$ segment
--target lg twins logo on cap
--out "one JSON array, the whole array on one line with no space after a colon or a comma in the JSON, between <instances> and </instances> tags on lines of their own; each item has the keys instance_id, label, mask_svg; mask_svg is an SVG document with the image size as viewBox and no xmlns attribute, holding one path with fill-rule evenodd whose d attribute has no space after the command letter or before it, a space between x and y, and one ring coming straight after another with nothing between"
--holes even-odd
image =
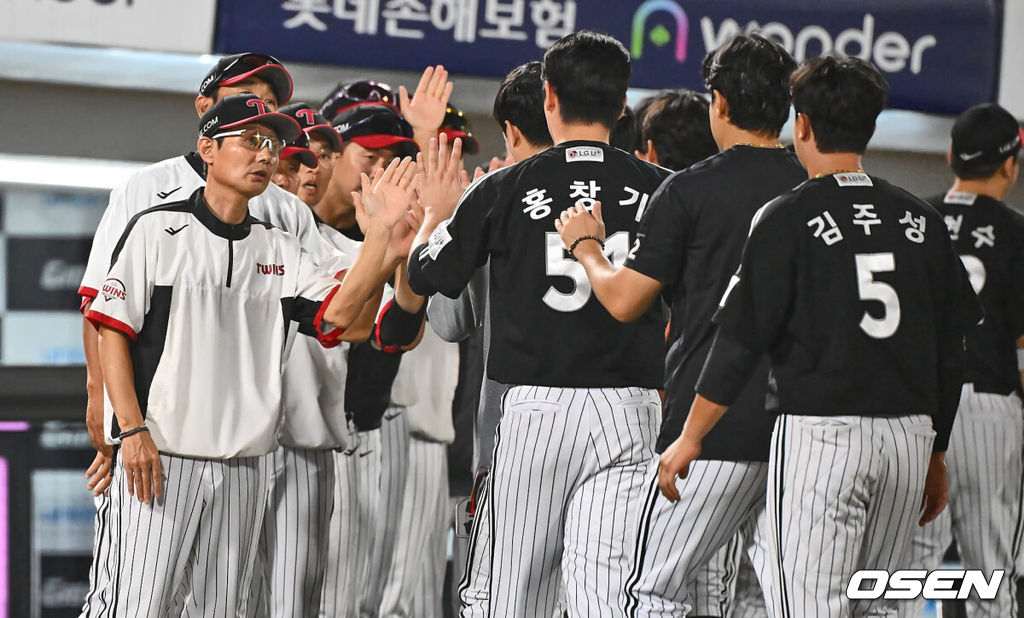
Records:
<instances>
[{"instance_id":1,"label":"lg twins logo on cap","mask_svg":"<svg viewBox=\"0 0 1024 618\"><path fill-rule=\"evenodd\" d=\"M604 162L604 154L602 149L593 147L574 147L566 150L566 162L573 162L588 161L595 162Z\"/></svg>"},{"instance_id":2,"label":"lg twins logo on cap","mask_svg":"<svg viewBox=\"0 0 1024 618\"><path fill-rule=\"evenodd\" d=\"M260 116L267 113L266 105L264 101L257 98L246 101L246 105L250 107L254 107L258 109Z\"/></svg>"},{"instance_id":3,"label":"lg twins logo on cap","mask_svg":"<svg viewBox=\"0 0 1024 618\"><path fill-rule=\"evenodd\" d=\"M115 299L126 301L127 297L125 286L119 279L113 278L108 278L103 283L101 291L105 299L108 301Z\"/></svg>"},{"instance_id":4,"label":"lg twins logo on cap","mask_svg":"<svg viewBox=\"0 0 1024 618\"><path fill-rule=\"evenodd\" d=\"M313 125L315 120L315 110L308 109L297 110L296 115L304 120L306 125Z\"/></svg>"}]
</instances>

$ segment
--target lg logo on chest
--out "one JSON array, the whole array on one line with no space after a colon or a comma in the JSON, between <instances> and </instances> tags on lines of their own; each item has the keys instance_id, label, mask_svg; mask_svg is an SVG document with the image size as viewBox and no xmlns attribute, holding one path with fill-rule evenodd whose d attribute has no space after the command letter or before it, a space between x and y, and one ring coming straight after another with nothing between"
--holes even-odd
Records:
<instances>
[{"instance_id":1,"label":"lg logo on chest","mask_svg":"<svg viewBox=\"0 0 1024 618\"><path fill-rule=\"evenodd\" d=\"M258 274L268 275L283 276L285 273L285 266L276 264L266 264L256 263Z\"/></svg>"}]
</instances>

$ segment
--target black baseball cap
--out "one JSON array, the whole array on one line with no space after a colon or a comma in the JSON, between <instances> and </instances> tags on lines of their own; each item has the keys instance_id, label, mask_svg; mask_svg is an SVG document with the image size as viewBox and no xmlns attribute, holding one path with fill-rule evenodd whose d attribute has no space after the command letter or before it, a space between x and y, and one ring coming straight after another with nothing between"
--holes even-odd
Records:
<instances>
[{"instance_id":1,"label":"black baseball cap","mask_svg":"<svg viewBox=\"0 0 1024 618\"><path fill-rule=\"evenodd\" d=\"M261 98L251 94L241 94L227 97L214 104L199 120L199 137L212 137L218 133L252 123L263 125L272 128L277 133L277 137L289 143L303 133L298 123L287 115L267 110L266 104Z\"/></svg>"},{"instance_id":2,"label":"black baseball cap","mask_svg":"<svg viewBox=\"0 0 1024 618\"><path fill-rule=\"evenodd\" d=\"M332 152L340 152L342 143L340 136L323 116L317 113L315 109L305 103L296 103L280 108L280 112L289 116L296 120L306 135L316 135L326 140Z\"/></svg>"},{"instance_id":3,"label":"black baseball cap","mask_svg":"<svg viewBox=\"0 0 1024 618\"><path fill-rule=\"evenodd\" d=\"M1014 116L1000 105L993 103L986 103L971 107L957 118L951 132L953 157L963 164L978 165L998 163L1020 152L1024 133Z\"/></svg>"},{"instance_id":4,"label":"black baseball cap","mask_svg":"<svg viewBox=\"0 0 1024 618\"><path fill-rule=\"evenodd\" d=\"M283 105L289 101L293 92L292 78L281 62L272 56L263 54L243 53L222 57L206 75L200 85L199 94L203 96L211 96L216 87L232 85L252 77L256 77L268 83L274 91L279 105Z\"/></svg>"},{"instance_id":5,"label":"black baseball cap","mask_svg":"<svg viewBox=\"0 0 1024 618\"><path fill-rule=\"evenodd\" d=\"M451 144L457 137L463 140L463 152L470 154L477 154L479 150L479 142L472 134L468 120L463 112L453 105L449 104L439 132L447 135Z\"/></svg>"},{"instance_id":6,"label":"black baseball cap","mask_svg":"<svg viewBox=\"0 0 1024 618\"><path fill-rule=\"evenodd\" d=\"M281 160L289 158L295 158L303 165L310 168L315 168L319 165L317 157L310 149L310 143L306 133L300 133L296 139L286 143L279 156Z\"/></svg>"},{"instance_id":7,"label":"black baseball cap","mask_svg":"<svg viewBox=\"0 0 1024 618\"><path fill-rule=\"evenodd\" d=\"M413 138L413 130L410 124L392 108L384 105L375 105L365 104L345 109L332 120L332 125L344 141L350 141L371 149L390 147L397 147L399 156L413 156L420 150Z\"/></svg>"},{"instance_id":8,"label":"black baseball cap","mask_svg":"<svg viewBox=\"0 0 1024 618\"><path fill-rule=\"evenodd\" d=\"M348 108L363 104L386 105L398 111L398 103L391 85L373 80L364 79L340 83L325 99L321 105L319 111L325 118L332 118Z\"/></svg>"}]
</instances>

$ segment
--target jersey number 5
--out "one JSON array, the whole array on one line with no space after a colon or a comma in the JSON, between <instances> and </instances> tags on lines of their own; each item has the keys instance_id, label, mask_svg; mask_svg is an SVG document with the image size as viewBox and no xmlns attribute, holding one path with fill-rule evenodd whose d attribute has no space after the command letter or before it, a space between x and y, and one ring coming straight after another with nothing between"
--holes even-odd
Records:
<instances>
[{"instance_id":1,"label":"jersey number 5","mask_svg":"<svg viewBox=\"0 0 1024 618\"><path fill-rule=\"evenodd\" d=\"M855 254L859 296L861 300L881 302L884 306L882 318L876 318L866 310L859 323L862 330L870 336L877 339L884 339L892 336L898 328L901 316L899 299L896 290L889 284L874 280L875 273L890 272L895 271L895 260L893 253L876 253L872 254Z\"/></svg>"},{"instance_id":2,"label":"jersey number 5","mask_svg":"<svg viewBox=\"0 0 1024 618\"><path fill-rule=\"evenodd\" d=\"M545 268L547 276L560 276L570 278L574 284L574 290L570 293L559 292L555 287L549 287L543 297L544 303L552 309L562 312L573 312L582 308L588 301L592 293L592 288L583 266L578 262L566 256L562 239L557 232L546 232L546 257ZM604 253L615 266L621 266L626 260L629 250L629 233L621 230L606 239Z\"/></svg>"}]
</instances>

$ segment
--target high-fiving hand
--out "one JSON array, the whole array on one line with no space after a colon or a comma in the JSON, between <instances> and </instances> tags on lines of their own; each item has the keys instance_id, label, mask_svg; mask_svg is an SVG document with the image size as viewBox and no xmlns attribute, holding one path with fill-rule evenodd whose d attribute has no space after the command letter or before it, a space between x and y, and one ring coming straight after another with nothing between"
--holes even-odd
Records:
<instances>
[{"instance_id":1,"label":"high-fiving hand","mask_svg":"<svg viewBox=\"0 0 1024 618\"><path fill-rule=\"evenodd\" d=\"M407 90L403 85L399 87L399 100L401 113L404 117L417 132L428 132L432 134L436 133L443 121L448 106L448 102L454 85L447 80L448 73L441 64L434 67L427 67L424 71L417 87L411 99Z\"/></svg>"},{"instance_id":2,"label":"high-fiving hand","mask_svg":"<svg viewBox=\"0 0 1024 618\"><path fill-rule=\"evenodd\" d=\"M417 167L410 157L401 160L395 159L385 169L376 171L372 179L361 173L362 191L351 193L357 209L364 209L371 222L381 225L387 230L391 230L404 219L409 210L409 205L413 200L417 174Z\"/></svg>"},{"instance_id":3,"label":"high-fiving hand","mask_svg":"<svg viewBox=\"0 0 1024 618\"><path fill-rule=\"evenodd\" d=\"M442 134L437 138L430 139L430 146L425 153L421 153L416 157L419 171L419 181L417 185L417 194L425 216L436 222L442 221L451 217L465 189L465 172L462 161L462 139L456 139L449 151L446 135Z\"/></svg>"}]
</instances>

